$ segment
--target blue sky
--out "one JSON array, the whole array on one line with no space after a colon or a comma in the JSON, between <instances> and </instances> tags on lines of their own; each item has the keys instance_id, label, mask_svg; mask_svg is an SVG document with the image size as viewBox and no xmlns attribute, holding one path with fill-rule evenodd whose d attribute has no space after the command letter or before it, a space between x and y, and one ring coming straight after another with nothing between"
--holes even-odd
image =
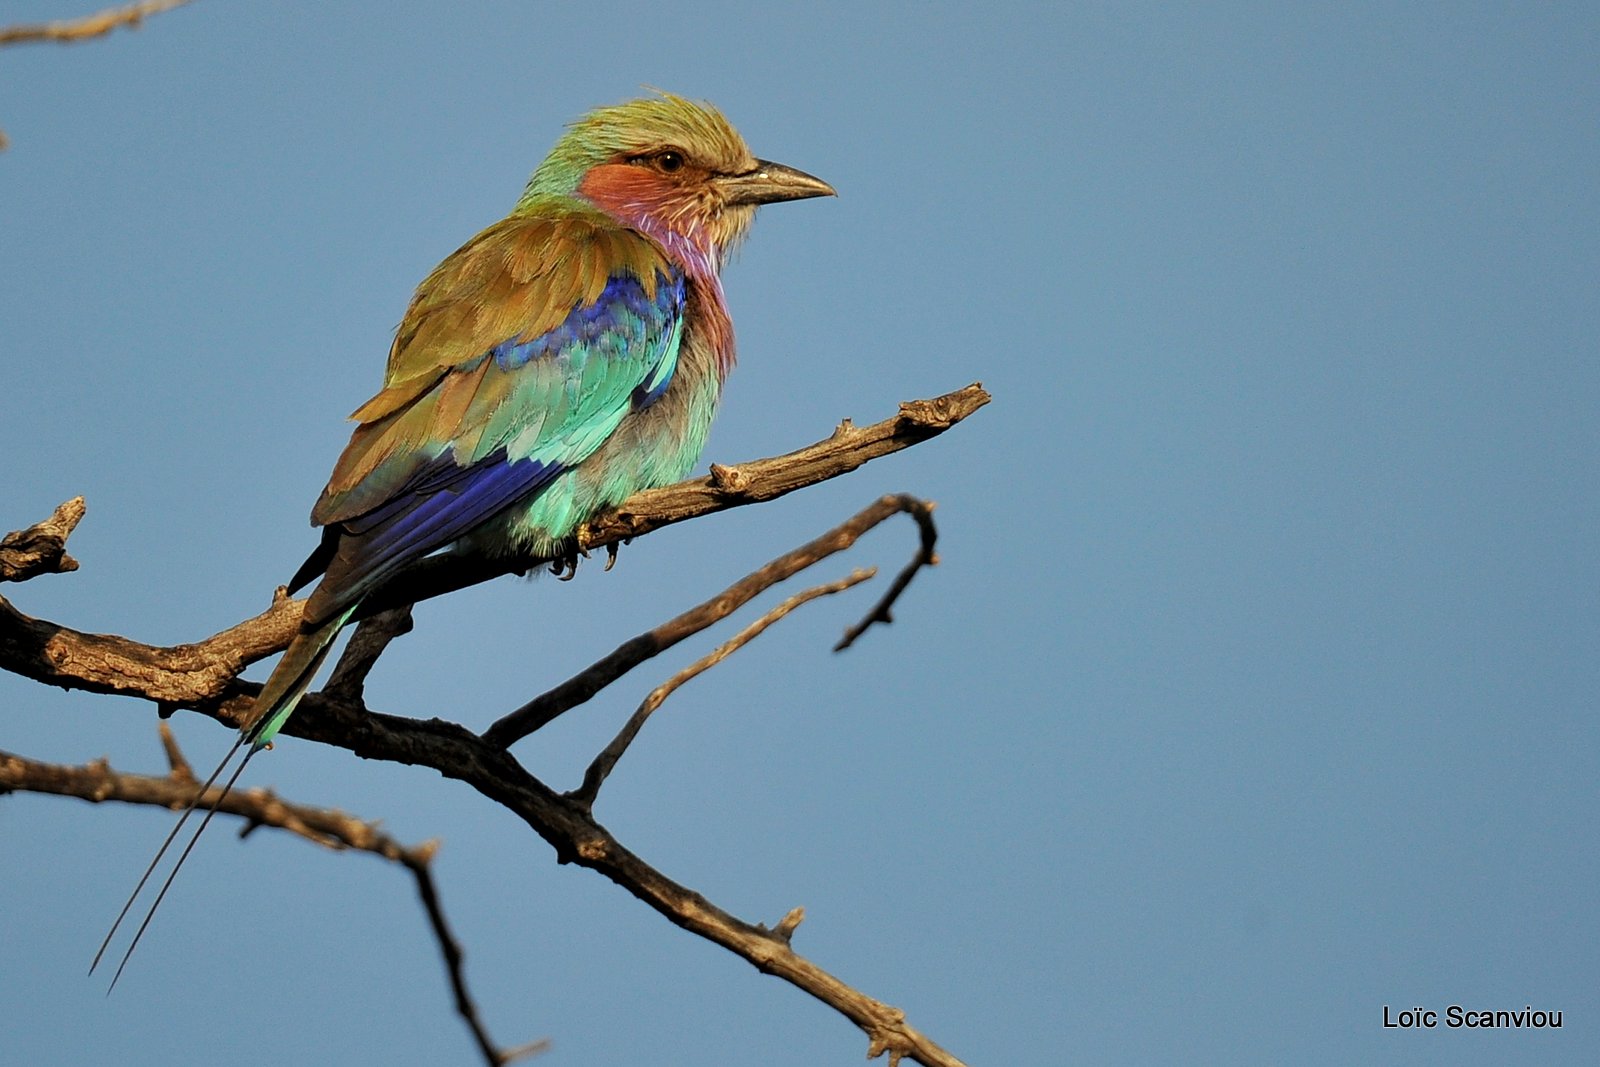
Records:
<instances>
[{"instance_id":1,"label":"blue sky","mask_svg":"<svg viewBox=\"0 0 1600 1067\"><path fill-rule=\"evenodd\" d=\"M804 494L650 536L572 583L501 581L428 604L370 681L374 708L482 726L615 646L891 491L938 500L943 565L918 579L888 627L837 657L827 649L879 589L814 603L672 698L607 785L597 816L658 868L753 922L808 908L795 946L973 1063L1574 1063L1600 1060L1597 649L1600 282L1600 19L1591 8L1466 5L815 5L253 4L202 1L100 42L0 54L0 429L0 530L26 526L78 493L90 509L72 544L83 570L2 590L24 612L163 644L198 639L256 612L316 542L304 519L380 367L411 288L445 254L506 211L566 120L654 85L719 103L760 153L828 178L841 198L769 208L726 279L742 351L706 460L771 455L979 379L996 401L945 437ZM370 857L331 856L287 836L208 837L113 998L81 972L168 819L164 813L13 795L0 799L0 1029L17 1063L473 1062L421 912L403 875ZM443 839L437 871L490 1032L506 1045L549 1035L552 1063L857 1063L862 1035L803 995L666 923L595 874L556 865L547 847L462 786L292 740L250 767L251 783L376 819L404 840ZM160 770L152 708L0 678L0 747L41 758ZM674 654L515 750L535 772L565 789L656 680L708 650L718 635ZM1383 1006L1562 1009L1563 1029L1537 1033L1385 1032ZM908 524L883 528L817 581L864 562L897 569L914 544ZM197 765L219 756L229 737L209 719L173 720ZM15 0L0 23L81 14L73 4Z\"/></svg>"}]
</instances>

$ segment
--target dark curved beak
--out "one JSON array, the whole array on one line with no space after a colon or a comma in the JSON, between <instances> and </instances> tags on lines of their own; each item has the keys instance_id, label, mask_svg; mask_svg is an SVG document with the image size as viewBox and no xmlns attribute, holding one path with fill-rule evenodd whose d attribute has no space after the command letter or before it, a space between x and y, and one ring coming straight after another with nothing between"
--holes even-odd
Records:
<instances>
[{"instance_id":1,"label":"dark curved beak","mask_svg":"<svg viewBox=\"0 0 1600 1067\"><path fill-rule=\"evenodd\" d=\"M826 182L802 171L772 161L758 160L754 170L740 174L723 176L714 179L729 206L756 205L824 196L837 196L836 191Z\"/></svg>"}]
</instances>

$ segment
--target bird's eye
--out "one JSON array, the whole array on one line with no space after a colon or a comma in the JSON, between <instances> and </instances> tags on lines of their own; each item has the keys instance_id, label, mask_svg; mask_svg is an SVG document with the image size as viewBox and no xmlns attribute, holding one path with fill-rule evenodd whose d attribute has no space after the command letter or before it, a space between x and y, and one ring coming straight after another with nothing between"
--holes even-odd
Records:
<instances>
[{"instance_id":1,"label":"bird's eye","mask_svg":"<svg viewBox=\"0 0 1600 1067\"><path fill-rule=\"evenodd\" d=\"M670 173L680 170L684 164L684 158L680 152L673 150L665 150L655 155L654 162L657 168L663 172Z\"/></svg>"}]
</instances>

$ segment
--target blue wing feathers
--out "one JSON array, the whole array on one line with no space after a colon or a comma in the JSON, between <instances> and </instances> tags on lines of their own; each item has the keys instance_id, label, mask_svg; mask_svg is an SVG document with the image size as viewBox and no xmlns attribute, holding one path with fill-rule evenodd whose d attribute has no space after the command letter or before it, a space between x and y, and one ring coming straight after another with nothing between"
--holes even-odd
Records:
<instances>
[{"instance_id":1,"label":"blue wing feathers","mask_svg":"<svg viewBox=\"0 0 1600 1067\"><path fill-rule=\"evenodd\" d=\"M343 535L329 564L327 575L306 611L308 621L316 623L359 600L403 566L453 542L505 508L532 495L564 470L560 465L545 465L532 460L508 461L499 454L468 469L449 487L395 501L343 526ZM359 532L349 529L359 523Z\"/></svg>"},{"instance_id":2,"label":"blue wing feathers","mask_svg":"<svg viewBox=\"0 0 1600 1067\"><path fill-rule=\"evenodd\" d=\"M560 326L537 337L529 339L510 338L493 347L489 353L503 370L515 370L534 360L558 357L575 350L587 350L621 336L638 345L644 344L649 327L676 317L681 310L685 295L685 279L681 272L675 271L671 278L658 274L654 301L647 293L642 282L631 275L617 275L610 278L600 296L594 303L577 307Z\"/></svg>"},{"instance_id":3,"label":"blue wing feathers","mask_svg":"<svg viewBox=\"0 0 1600 1067\"><path fill-rule=\"evenodd\" d=\"M420 462L413 452L409 475L374 507L331 525L325 541L295 576L299 586L325 568L327 573L308 608L308 620L327 619L355 603L406 564L445 547L507 509L531 501L556 478L583 461L608 438L627 415L655 403L670 386L676 368L686 290L684 275L676 270L669 276L658 272L653 294L631 274L613 275L595 302L575 307L560 326L534 338L511 337L448 373L475 373L486 357L496 362L486 373L510 377L502 383L506 396L490 414L482 435L459 456L454 441L427 441L425 447L435 455ZM380 479L387 472L380 466L369 478Z\"/></svg>"}]
</instances>

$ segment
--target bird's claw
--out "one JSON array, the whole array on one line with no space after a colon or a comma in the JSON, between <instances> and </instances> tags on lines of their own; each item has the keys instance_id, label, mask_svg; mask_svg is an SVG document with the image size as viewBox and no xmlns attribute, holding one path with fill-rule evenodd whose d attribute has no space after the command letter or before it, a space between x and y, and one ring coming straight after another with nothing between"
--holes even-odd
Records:
<instances>
[{"instance_id":1,"label":"bird's claw","mask_svg":"<svg viewBox=\"0 0 1600 1067\"><path fill-rule=\"evenodd\" d=\"M588 559L588 551L581 549L575 549L553 560L549 563L549 570L559 581L570 581L576 576L580 559ZM607 567L609 571L609 562Z\"/></svg>"}]
</instances>

